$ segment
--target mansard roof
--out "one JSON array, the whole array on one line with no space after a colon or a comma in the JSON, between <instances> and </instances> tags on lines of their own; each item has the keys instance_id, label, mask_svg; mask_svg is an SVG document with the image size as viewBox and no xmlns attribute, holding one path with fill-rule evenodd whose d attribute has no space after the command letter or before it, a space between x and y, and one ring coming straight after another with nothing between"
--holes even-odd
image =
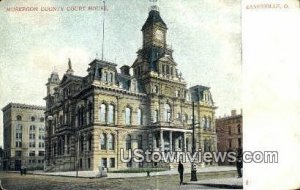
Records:
<instances>
[{"instance_id":1,"label":"mansard roof","mask_svg":"<svg viewBox=\"0 0 300 190\"><path fill-rule=\"evenodd\" d=\"M101 67L98 68L109 67L115 69L117 66L117 64L107 61L95 59L96 60L94 60L89 64L91 67L97 63L99 64L97 65Z\"/></svg>"},{"instance_id":2,"label":"mansard roof","mask_svg":"<svg viewBox=\"0 0 300 190\"><path fill-rule=\"evenodd\" d=\"M67 82L68 81L72 81L81 82L83 79L83 77L74 75L66 74L65 74L62 79L60 83L60 85L61 85Z\"/></svg>"},{"instance_id":3,"label":"mansard roof","mask_svg":"<svg viewBox=\"0 0 300 190\"><path fill-rule=\"evenodd\" d=\"M142 30L143 30L152 25L157 24L166 29L167 29L167 25L165 23L162 19L160 15L159 11L155 10L151 10L149 13L149 15L145 23L142 28Z\"/></svg>"}]
</instances>

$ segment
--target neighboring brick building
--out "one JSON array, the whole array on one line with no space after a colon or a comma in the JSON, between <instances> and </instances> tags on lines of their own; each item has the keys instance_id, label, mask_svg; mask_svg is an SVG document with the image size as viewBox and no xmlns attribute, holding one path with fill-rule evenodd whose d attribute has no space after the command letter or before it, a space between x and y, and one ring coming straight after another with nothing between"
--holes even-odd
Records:
<instances>
[{"instance_id":1,"label":"neighboring brick building","mask_svg":"<svg viewBox=\"0 0 300 190\"><path fill-rule=\"evenodd\" d=\"M242 148L243 137L242 126L242 110L240 114L236 114L236 110L232 110L230 116L225 116L221 118L216 119L216 127L218 143L217 142L218 151L221 152L235 151L239 148ZM228 162L225 163L228 164Z\"/></svg>"},{"instance_id":2,"label":"neighboring brick building","mask_svg":"<svg viewBox=\"0 0 300 190\"><path fill-rule=\"evenodd\" d=\"M78 166L80 170L98 170L99 166L115 169L120 169L130 167L143 167L147 163L123 163L120 159L120 148L127 150L138 148L154 151L191 151L192 100L195 102L195 122L202 124L197 126L195 131L196 143L196 149L211 151L216 150L215 107L209 88L199 85L189 88L177 68L177 64L173 58L173 51L166 43L167 27L157 10L151 10L147 19L142 28L143 36L143 47L137 51L137 57L131 67L126 65L121 67L121 72L117 73L117 64L97 59L88 64L88 73L85 77L75 76L69 59L69 68L60 80L58 73L53 72L48 80L46 101L46 152L47 170L75 170ZM132 67L133 75L129 74Z\"/></svg>"},{"instance_id":3,"label":"neighboring brick building","mask_svg":"<svg viewBox=\"0 0 300 190\"><path fill-rule=\"evenodd\" d=\"M3 159L3 170L19 170L22 166L26 166L29 169L43 169L44 157L44 149L45 145L44 141L45 131L45 126L44 115L45 107L15 103L10 103L2 109L3 113L3 136L4 140Z\"/></svg>"}]
</instances>

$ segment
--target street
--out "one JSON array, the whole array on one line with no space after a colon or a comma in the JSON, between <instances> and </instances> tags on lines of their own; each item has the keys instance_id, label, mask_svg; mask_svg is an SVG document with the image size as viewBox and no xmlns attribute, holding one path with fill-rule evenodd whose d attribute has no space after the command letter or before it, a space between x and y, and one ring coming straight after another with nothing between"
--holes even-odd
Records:
<instances>
[{"instance_id":1,"label":"street","mask_svg":"<svg viewBox=\"0 0 300 190\"><path fill-rule=\"evenodd\" d=\"M84 178L62 177L56 176L29 175L23 176L17 173L11 173L1 172L0 177L2 185L5 189L12 190L33 190L37 189L52 190L52 189L59 190L75 190L114 189L152 189L206 189L215 189L215 188L207 186L196 184L186 184L186 183L190 182L190 174L184 174L184 180L185 184L180 187L179 182L179 176L177 175L164 176L144 177L137 178L115 179L110 179L98 178L94 179ZM201 180L201 177L206 179L210 176L203 176L199 175L197 180Z\"/></svg>"}]
</instances>

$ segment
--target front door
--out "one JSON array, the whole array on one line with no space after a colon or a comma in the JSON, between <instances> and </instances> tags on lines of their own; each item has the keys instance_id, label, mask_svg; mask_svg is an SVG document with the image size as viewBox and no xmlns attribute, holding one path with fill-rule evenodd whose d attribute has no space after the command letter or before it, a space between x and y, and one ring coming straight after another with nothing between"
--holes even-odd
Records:
<instances>
[{"instance_id":1,"label":"front door","mask_svg":"<svg viewBox=\"0 0 300 190\"><path fill-rule=\"evenodd\" d=\"M18 171L21 169L21 160L15 160L15 170Z\"/></svg>"}]
</instances>

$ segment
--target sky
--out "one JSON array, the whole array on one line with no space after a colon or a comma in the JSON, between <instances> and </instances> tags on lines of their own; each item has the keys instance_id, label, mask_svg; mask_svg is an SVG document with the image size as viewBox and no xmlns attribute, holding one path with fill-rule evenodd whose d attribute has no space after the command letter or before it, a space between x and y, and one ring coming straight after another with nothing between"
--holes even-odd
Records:
<instances>
[{"instance_id":1,"label":"sky","mask_svg":"<svg viewBox=\"0 0 300 190\"><path fill-rule=\"evenodd\" d=\"M97 57L101 59L102 25L103 11L67 11L67 7L78 6L102 6L102 1L98 1L36 0L13 0L11 1L1 1L0 6L0 42L1 46L0 53L0 107L2 108L10 102L24 103L38 105L45 105L46 85L47 80L53 70L57 71L61 79L68 66L68 58L70 58L76 75L86 76L88 64ZM189 87L198 84L211 87L211 91L215 104L218 108L215 116L229 115L232 109L242 109L241 92L242 73L241 64L241 40L240 7L239 1L233 0L160 0L158 4L161 16L168 28L167 41L174 51L173 56ZM148 15L148 9L151 4L146 0L105 0L108 9L105 13L104 59L116 63L119 67L125 64L132 65L136 57L136 52L142 45L142 34L141 29ZM31 12L21 11L13 12L7 11L7 7L38 7L39 11ZM65 11L41 11L41 7L62 7ZM0 117L0 137L2 140L2 111Z\"/></svg>"}]
</instances>

